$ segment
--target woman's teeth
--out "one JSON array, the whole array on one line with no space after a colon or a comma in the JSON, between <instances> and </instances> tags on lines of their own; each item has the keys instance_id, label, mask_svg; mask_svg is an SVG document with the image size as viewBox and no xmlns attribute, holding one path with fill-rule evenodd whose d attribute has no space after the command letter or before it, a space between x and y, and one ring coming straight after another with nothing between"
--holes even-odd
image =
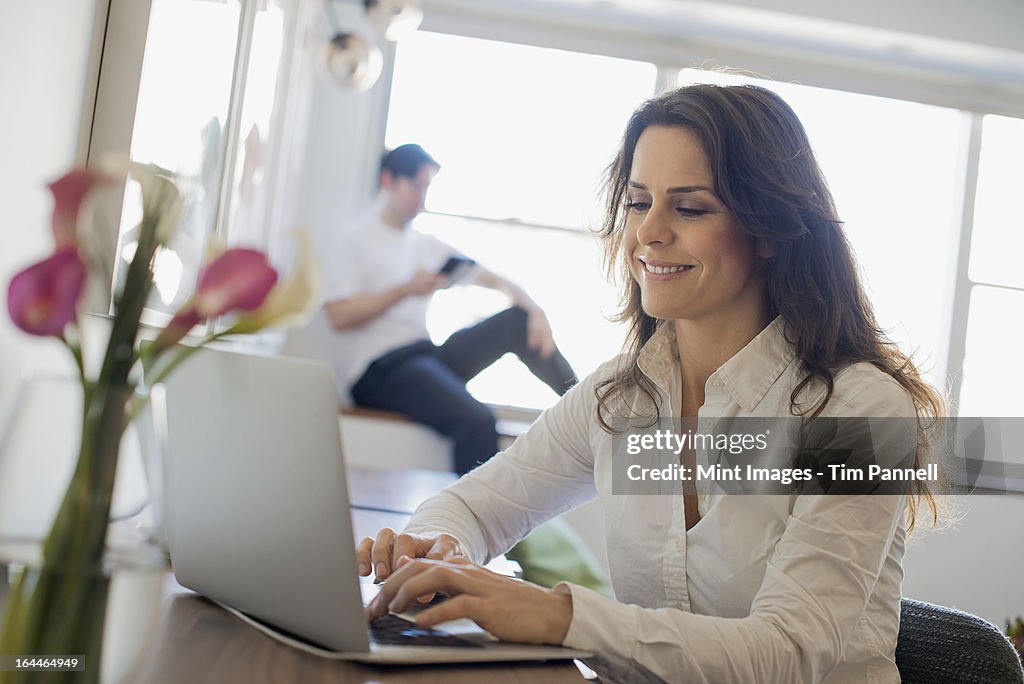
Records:
<instances>
[{"instance_id":1,"label":"woman's teeth","mask_svg":"<svg viewBox=\"0 0 1024 684\"><path fill-rule=\"evenodd\" d=\"M645 263L644 266L647 271L654 274L668 274L690 269L693 267L688 265L674 266L655 266Z\"/></svg>"}]
</instances>

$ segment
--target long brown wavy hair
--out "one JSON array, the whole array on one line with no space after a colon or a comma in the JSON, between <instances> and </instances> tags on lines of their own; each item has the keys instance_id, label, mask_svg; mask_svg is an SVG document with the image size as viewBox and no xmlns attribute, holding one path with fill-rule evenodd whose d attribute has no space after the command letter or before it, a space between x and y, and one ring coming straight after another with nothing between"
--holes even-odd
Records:
<instances>
[{"instance_id":1,"label":"long brown wavy hair","mask_svg":"<svg viewBox=\"0 0 1024 684\"><path fill-rule=\"evenodd\" d=\"M641 349L654 333L660 321L643 312L639 284L630 276L623 248L627 188L636 144L644 130L651 126L684 127L699 140L713 174L715 192L748 235L773 247L774 254L760 263L765 275L767 304L770 317L782 316L788 341L793 344L805 375L790 396L793 415L818 417L833 394L835 373L851 364L867 361L894 379L911 395L918 417L918 445L915 469L933 455L931 432L935 419L945 414L945 401L940 393L923 381L916 367L879 326L861 284L852 250L845 236L832 197L799 118L777 94L757 86L692 85L674 90L645 102L631 115L617 156L607 169L604 186L605 212L599 234L604 242L608 273L624 284L622 307L615 319L629 324L626 347L629 362L597 386L598 418L604 430L611 432L612 404L637 389L656 407L659 402L655 388L636 363ZM933 525L939 521L940 508L934 490L924 481L910 483L906 528L913 530L919 503L928 502ZM800 410L796 400L801 391L815 380L824 384L826 394L815 406Z\"/></svg>"}]
</instances>

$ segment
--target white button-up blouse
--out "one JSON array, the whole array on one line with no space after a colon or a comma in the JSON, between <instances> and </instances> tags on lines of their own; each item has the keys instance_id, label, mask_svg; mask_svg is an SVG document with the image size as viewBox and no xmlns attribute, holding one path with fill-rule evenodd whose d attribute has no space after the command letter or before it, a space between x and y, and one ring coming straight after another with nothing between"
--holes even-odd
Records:
<instances>
[{"instance_id":1,"label":"white button-up blouse","mask_svg":"<svg viewBox=\"0 0 1024 684\"><path fill-rule=\"evenodd\" d=\"M613 599L571 584L573 615L564 645L597 653L592 666L612 681L730 682L899 682L894 656L899 624L906 497L901 495L711 495L699 497L700 522L687 531L682 495L612 495L612 436L599 425L594 386L626 358L621 356L601 366L545 413L508 449L419 507L407 528L409 532L454 534L478 563L507 550L539 523L597 496L603 505ZM709 377L698 418L790 416L790 395L802 377L800 364L777 319ZM912 398L897 382L870 364L860 363L836 373L833 394L821 416L914 417ZM639 366L660 392L662 416L680 415L681 377L673 324L663 324L640 352ZM823 395L823 388L812 384L799 399L812 401Z\"/></svg>"}]
</instances>

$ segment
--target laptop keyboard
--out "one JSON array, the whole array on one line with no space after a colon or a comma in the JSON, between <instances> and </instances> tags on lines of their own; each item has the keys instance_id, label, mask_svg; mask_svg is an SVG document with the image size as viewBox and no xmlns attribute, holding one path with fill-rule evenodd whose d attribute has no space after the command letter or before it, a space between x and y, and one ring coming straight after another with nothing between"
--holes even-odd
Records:
<instances>
[{"instance_id":1,"label":"laptop keyboard","mask_svg":"<svg viewBox=\"0 0 1024 684\"><path fill-rule=\"evenodd\" d=\"M419 628L413 622L397 616L389 614L378 618L370 623L370 636L372 641L381 645L423 646L432 646L462 648L484 648L481 644L436 630Z\"/></svg>"}]
</instances>

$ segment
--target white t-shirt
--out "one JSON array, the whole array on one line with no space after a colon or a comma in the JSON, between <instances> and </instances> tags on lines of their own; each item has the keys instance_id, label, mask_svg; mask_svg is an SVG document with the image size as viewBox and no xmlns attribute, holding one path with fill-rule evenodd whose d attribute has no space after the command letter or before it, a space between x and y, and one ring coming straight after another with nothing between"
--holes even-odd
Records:
<instances>
[{"instance_id":1,"label":"white t-shirt","mask_svg":"<svg viewBox=\"0 0 1024 684\"><path fill-rule=\"evenodd\" d=\"M325 261L325 303L347 299L357 294L383 292L407 282L420 270L437 272L449 257L459 254L453 247L432 236L421 233L410 226L399 230L383 222L377 214L369 216L353 231L339 240ZM393 350L420 340L429 339L425 318L430 296L408 296L371 321L357 328L339 332L333 331L327 360L333 365L342 401L349 401L348 389L359 379L374 360Z\"/></svg>"}]
</instances>

